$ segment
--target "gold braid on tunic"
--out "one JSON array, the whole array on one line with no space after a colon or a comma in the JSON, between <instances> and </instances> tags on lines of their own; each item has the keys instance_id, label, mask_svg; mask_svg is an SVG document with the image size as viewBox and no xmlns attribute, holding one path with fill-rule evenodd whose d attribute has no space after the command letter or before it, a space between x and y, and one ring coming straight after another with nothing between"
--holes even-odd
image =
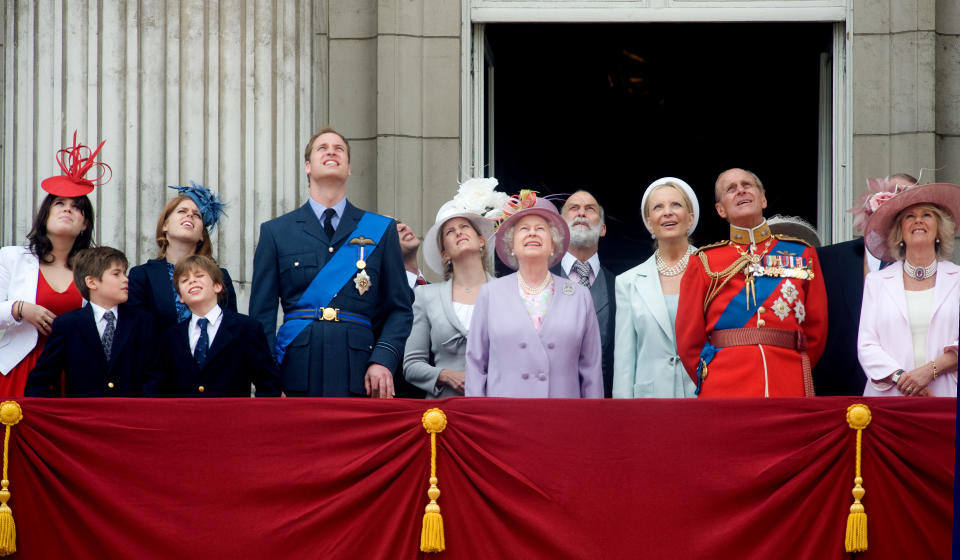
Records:
<instances>
[{"instance_id":1,"label":"gold braid on tunic","mask_svg":"<svg viewBox=\"0 0 960 560\"><path fill-rule=\"evenodd\" d=\"M697 253L704 268L704 272L711 281L703 304L703 312L706 313L708 306L730 280L745 268L753 264L758 264L764 255L769 251L770 241L766 242L764 250L760 254L752 253L746 253L738 249L740 256L726 268L718 272L714 272L710 269L707 256L704 251L708 249L733 244L728 240L701 247ZM756 305L755 289L752 275L745 272L747 295L747 305L749 309L751 294ZM782 236L773 236L779 238Z\"/></svg>"}]
</instances>

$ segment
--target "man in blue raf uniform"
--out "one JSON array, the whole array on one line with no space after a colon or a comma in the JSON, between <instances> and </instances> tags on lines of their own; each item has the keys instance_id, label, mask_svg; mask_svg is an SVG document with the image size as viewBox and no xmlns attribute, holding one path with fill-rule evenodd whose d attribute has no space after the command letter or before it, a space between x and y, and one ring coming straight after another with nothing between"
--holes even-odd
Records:
<instances>
[{"instance_id":1,"label":"man in blue raf uniform","mask_svg":"<svg viewBox=\"0 0 960 560\"><path fill-rule=\"evenodd\" d=\"M338 132L325 127L308 141L304 154L310 193L308 203L296 210L262 224L255 256L249 315L261 322L280 367L283 389L287 396L326 396L339 397L367 395L389 398L395 396L392 372L398 369L412 322L410 298L398 238L396 221L355 207L346 200L346 181L350 174L348 142ZM278 298L284 311L283 324L276 330Z\"/></svg>"}]
</instances>

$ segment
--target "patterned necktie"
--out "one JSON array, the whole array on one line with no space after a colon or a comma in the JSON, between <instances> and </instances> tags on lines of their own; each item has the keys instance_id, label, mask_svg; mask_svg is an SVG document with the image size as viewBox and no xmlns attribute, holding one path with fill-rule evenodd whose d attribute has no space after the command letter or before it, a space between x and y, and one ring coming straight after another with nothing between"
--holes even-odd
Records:
<instances>
[{"instance_id":1,"label":"patterned necktie","mask_svg":"<svg viewBox=\"0 0 960 560\"><path fill-rule=\"evenodd\" d=\"M332 220L336 213L335 209L331 208L327 208L323 214L324 218L323 227L328 239L332 239L334 235L335 230L333 225Z\"/></svg>"},{"instance_id":2,"label":"patterned necktie","mask_svg":"<svg viewBox=\"0 0 960 560\"><path fill-rule=\"evenodd\" d=\"M201 369L204 365L209 347L209 338L207 330L207 326L209 322L207 318L199 318L196 325L200 328L200 335L193 355Z\"/></svg>"},{"instance_id":3,"label":"patterned necktie","mask_svg":"<svg viewBox=\"0 0 960 560\"><path fill-rule=\"evenodd\" d=\"M586 263L577 260L573 265L573 267L576 271L580 277L578 281L582 286L589 287L590 285L589 281L590 273L590 266Z\"/></svg>"},{"instance_id":4,"label":"patterned necktie","mask_svg":"<svg viewBox=\"0 0 960 560\"><path fill-rule=\"evenodd\" d=\"M102 336L102 344L108 363L110 359L115 332L115 323L116 319L115 314L111 311L107 311L103 316L103 318L107 323Z\"/></svg>"}]
</instances>

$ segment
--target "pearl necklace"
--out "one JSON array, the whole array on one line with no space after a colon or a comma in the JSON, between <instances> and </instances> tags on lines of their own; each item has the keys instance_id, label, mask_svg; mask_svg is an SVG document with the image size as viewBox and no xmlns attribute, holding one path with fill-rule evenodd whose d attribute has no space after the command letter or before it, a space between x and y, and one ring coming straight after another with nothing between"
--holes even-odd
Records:
<instances>
[{"instance_id":1,"label":"pearl necklace","mask_svg":"<svg viewBox=\"0 0 960 560\"><path fill-rule=\"evenodd\" d=\"M921 267L912 265L906 260L904 260L904 269L907 275L919 281L935 276L938 268L938 261L935 259L929 266Z\"/></svg>"},{"instance_id":2,"label":"pearl necklace","mask_svg":"<svg viewBox=\"0 0 960 560\"><path fill-rule=\"evenodd\" d=\"M655 251L655 260L659 273L664 276L675 276L683 273L688 265L690 255L694 253L694 247L688 246L687 250L683 257L674 265L668 266L662 257L659 248Z\"/></svg>"},{"instance_id":3,"label":"pearl necklace","mask_svg":"<svg viewBox=\"0 0 960 560\"><path fill-rule=\"evenodd\" d=\"M530 287L523 278L521 274L517 273L520 288L527 293L531 295L538 295L549 285L552 280L552 275L548 272L543 282L535 288Z\"/></svg>"}]
</instances>

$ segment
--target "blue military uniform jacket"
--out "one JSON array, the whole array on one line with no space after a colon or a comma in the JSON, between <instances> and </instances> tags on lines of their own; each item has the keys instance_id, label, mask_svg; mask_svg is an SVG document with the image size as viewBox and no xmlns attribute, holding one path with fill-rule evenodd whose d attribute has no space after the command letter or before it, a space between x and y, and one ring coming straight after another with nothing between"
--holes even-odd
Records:
<instances>
[{"instance_id":1,"label":"blue military uniform jacket","mask_svg":"<svg viewBox=\"0 0 960 560\"><path fill-rule=\"evenodd\" d=\"M412 322L412 309L395 222L391 221L375 249L365 248L365 270L370 278L370 288L362 295L351 278L332 299L328 306L370 319L371 327L351 322L314 321L288 345L280 367L283 390L289 395L340 397L365 394L364 377L369 363L377 363L397 372ZM329 240L322 225L308 203L289 213L262 224L254 259L254 272L251 290L250 315L262 324L271 349L275 349L278 299L286 314L294 309L303 293L334 253L344 245L352 252L357 246L348 244L364 212L348 202L333 237Z\"/></svg>"}]
</instances>

